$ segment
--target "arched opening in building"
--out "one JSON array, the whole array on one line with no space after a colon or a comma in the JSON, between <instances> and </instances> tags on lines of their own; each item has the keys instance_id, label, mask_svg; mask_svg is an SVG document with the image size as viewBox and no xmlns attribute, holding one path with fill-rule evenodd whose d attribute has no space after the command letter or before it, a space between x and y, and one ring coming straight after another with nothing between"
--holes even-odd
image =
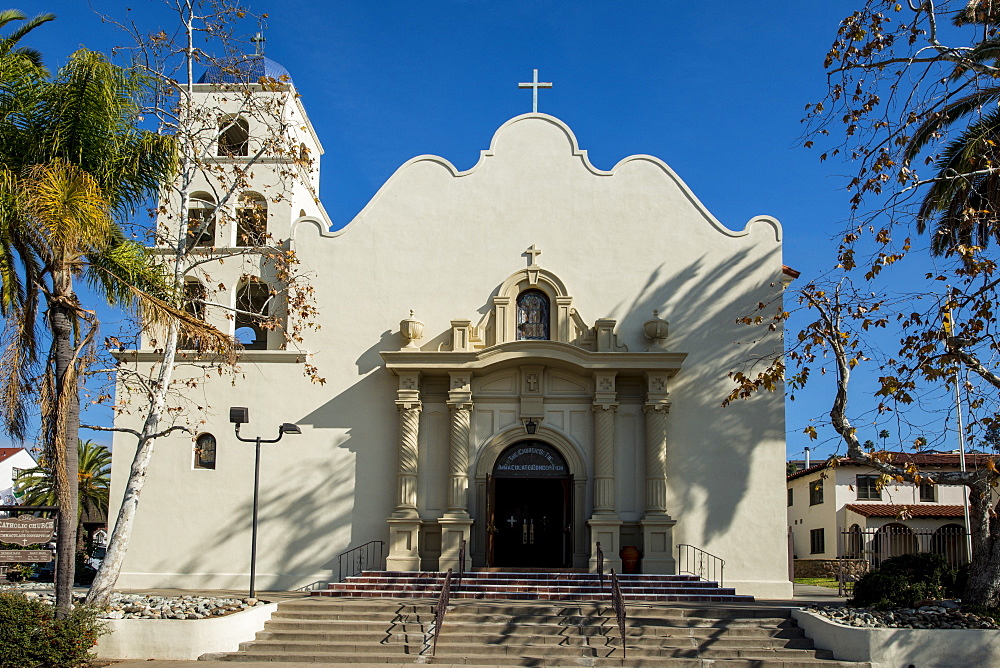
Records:
<instances>
[{"instance_id":1,"label":"arched opening in building","mask_svg":"<svg viewBox=\"0 0 1000 668\"><path fill-rule=\"evenodd\" d=\"M187 247L210 247L215 245L215 221L216 205L214 199L208 192L196 192L191 194L189 201L188 212Z\"/></svg>"},{"instance_id":2,"label":"arched opening in building","mask_svg":"<svg viewBox=\"0 0 1000 668\"><path fill-rule=\"evenodd\" d=\"M512 567L564 568L572 565L572 500L573 481L566 460L553 446L538 440L524 440L509 446L499 456L488 480L487 501L488 529L487 562L489 566Z\"/></svg>"},{"instance_id":3,"label":"arched opening in building","mask_svg":"<svg viewBox=\"0 0 1000 668\"><path fill-rule=\"evenodd\" d=\"M916 537L910 528L900 523L890 523L877 530L873 543L874 563L876 567L886 559L907 554L917 553L919 549Z\"/></svg>"},{"instance_id":4,"label":"arched opening in building","mask_svg":"<svg viewBox=\"0 0 1000 668\"><path fill-rule=\"evenodd\" d=\"M247 350L267 350L267 337L268 329L265 325L270 319L271 296L269 287L263 282L254 278L248 278L237 288L236 297L235 336L238 342Z\"/></svg>"},{"instance_id":5,"label":"arched opening in building","mask_svg":"<svg viewBox=\"0 0 1000 668\"><path fill-rule=\"evenodd\" d=\"M939 527L931 537L931 551L944 557L951 567L957 567L968 562L968 556L966 546L966 532L964 527L958 524L950 523Z\"/></svg>"},{"instance_id":6,"label":"arched opening in building","mask_svg":"<svg viewBox=\"0 0 1000 668\"><path fill-rule=\"evenodd\" d=\"M204 302L207 297L207 290L201 281L192 278L184 281L184 299L183 308L185 312L199 320L205 320L205 307ZM203 347L197 336L182 335L179 339L178 347L185 350L199 350Z\"/></svg>"},{"instance_id":7,"label":"arched opening in building","mask_svg":"<svg viewBox=\"0 0 1000 668\"><path fill-rule=\"evenodd\" d=\"M266 239L267 223L267 203L263 196L257 193L249 192L242 195L236 212L237 224L237 232L236 247L251 247L264 245Z\"/></svg>"},{"instance_id":8,"label":"arched opening in building","mask_svg":"<svg viewBox=\"0 0 1000 668\"><path fill-rule=\"evenodd\" d=\"M240 117L232 117L220 121L219 125L218 148L218 156L227 157L235 157L248 156L249 150L249 127L247 121Z\"/></svg>"}]
</instances>

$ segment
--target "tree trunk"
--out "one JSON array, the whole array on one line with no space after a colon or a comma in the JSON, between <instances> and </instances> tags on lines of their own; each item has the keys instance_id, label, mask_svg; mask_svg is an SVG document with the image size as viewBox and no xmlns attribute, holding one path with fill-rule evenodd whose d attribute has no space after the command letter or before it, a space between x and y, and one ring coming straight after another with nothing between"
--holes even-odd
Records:
<instances>
[{"instance_id":1,"label":"tree trunk","mask_svg":"<svg viewBox=\"0 0 1000 668\"><path fill-rule=\"evenodd\" d=\"M52 367L54 375L54 395L52 399L49 433L55 474L54 481L55 494L59 507L56 564L56 615L61 618L68 615L72 605L72 590L75 574L76 539L78 516L78 457L77 444L79 425L79 398L73 337L75 316L73 305L72 279L70 275L56 276L54 282L54 295L49 304L50 323L53 337L52 346Z\"/></svg>"},{"instance_id":2,"label":"tree trunk","mask_svg":"<svg viewBox=\"0 0 1000 668\"><path fill-rule=\"evenodd\" d=\"M963 597L963 603L992 608L1000 606L1000 534L1000 523L996 517L991 518L991 488L986 482L975 486L969 486L969 507L972 541L972 551L969 578Z\"/></svg>"},{"instance_id":3,"label":"tree trunk","mask_svg":"<svg viewBox=\"0 0 1000 668\"><path fill-rule=\"evenodd\" d=\"M91 586L86 600L86 604L102 609L109 607L112 592L120 574L141 494L146 478L156 431L166 400L173 371L179 327L176 321L170 321L164 352L153 394L150 398L150 407L138 441L122 502L107 548L105 557Z\"/></svg>"}]
</instances>

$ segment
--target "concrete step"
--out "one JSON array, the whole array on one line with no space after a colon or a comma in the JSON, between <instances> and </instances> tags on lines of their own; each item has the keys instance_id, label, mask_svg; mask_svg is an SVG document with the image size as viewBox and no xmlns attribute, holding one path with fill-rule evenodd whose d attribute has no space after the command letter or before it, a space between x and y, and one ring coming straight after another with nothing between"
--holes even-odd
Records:
<instances>
[{"instance_id":1,"label":"concrete step","mask_svg":"<svg viewBox=\"0 0 1000 668\"><path fill-rule=\"evenodd\" d=\"M583 666L596 668L871 668L871 664L865 663L841 662L832 660L797 658L792 660L778 659L745 659L657 658L581 658L556 661L551 658L515 657L501 657L491 658L488 664L477 664L478 657L470 657L464 660L452 657L445 661L419 656L379 655L370 654L362 656L338 657L334 662L309 656L259 657L240 655L207 655L200 660L237 662L246 668L303 664L304 663L329 667L344 665L373 668L389 664L430 663L443 668L449 666L519 666L553 668L579 668Z\"/></svg>"},{"instance_id":2,"label":"concrete step","mask_svg":"<svg viewBox=\"0 0 1000 668\"><path fill-rule=\"evenodd\" d=\"M469 663L477 665L490 665L507 663L511 660L532 659L544 663L548 660L559 662L573 662L577 659L600 658L615 658L621 661L621 649L616 647L568 646L537 645L533 646L511 645L495 645L488 648L480 647L473 654L468 648L439 643L434 662L447 663ZM381 645L375 649L365 644L315 647L305 643L255 643L253 648L241 650L240 656L257 660L289 660L327 662L351 661L355 658L370 662L373 656L388 657L395 662L406 656L420 656L428 652L423 644L407 645ZM696 659L714 660L737 659L823 660L833 659L832 653L822 650L769 648L652 648L629 648L626 653L633 659Z\"/></svg>"},{"instance_id":3,"label":"concrete step","mask_svg":"<svg viewBox=\"0 0 1000 668\"><path fill-rule=\"evenodd\" d=\"M432 623L422 623L344 620L335 622L315 621L280 621L272 620L261 634L268 633L290 637L295 634L320 634L332 636L343 634L355 636L375 637L392 633L427 633L432 627ZM804 632L797 626L785 628L765 626L695 627L635 626L626 626L626 636L631 639L650 638L687 638L716 640L726 638L781 638L788 639L804 637ZM596 637L619 633L614 620L600 620L591 625L576 625L529 623L519 624L514 628L535 635L543 633L555 635L572 633L579 636ZM446 619L446 631L449 635L462 636L508 636L512 634L511 624L472 624Z\"/></svg>"},{"instance_id":4,"label":"concrete step","mask_svg":"<svg viewBox=\"0 0 1000 668\"><path fill-rule=\"evenodd\" d=\"M651 603L627 603L626 660L622 659L621 639L613 612L607 601L496 601L460 600L449 606L435 656L429 657L434 603L410 598L356 598L346 599L312 598L283 602L254 641L243 643L239 652L207 655L203 659L265 664L284 663L330 665L432 663L440 665L503 666L621 668L661 668L665 666L712 666L716 668L862 666L833 660L831 653L816 649L785 609L751 605L729 607L711 604L668 607Z\"/></svg>"}]
</instances>

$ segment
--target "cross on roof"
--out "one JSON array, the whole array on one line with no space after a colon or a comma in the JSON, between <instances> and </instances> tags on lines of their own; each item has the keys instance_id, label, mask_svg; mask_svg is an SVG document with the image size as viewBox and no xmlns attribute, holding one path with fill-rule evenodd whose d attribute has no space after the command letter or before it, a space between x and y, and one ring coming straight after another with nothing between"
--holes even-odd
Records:
<instances>
[{"instance_id":1,"label":"cross on roof","mask_svg":"<svg viewBox=\"0 0 1000 668\"><path fill-rule=\"evenodd\" d=\"M262 32L257 32L250 40L255 46L255 55L260 56L264 55L264 44L266 40Z\"/></svg>"},{"instance_id":2,"label":"cross on roof","mask_svg":"<svg viewBox=\"0 0 1000 668\"><path fill-rule=\"evenodd\" d=\"M538 88L552 88L553 84L550 82L538 82L538 69L533 69L533 81L518 83L518 88L531 88L533 91L533 99L532 112L537 114L538 108Z\"/></svg>"},{"instance_id":3,"label":"cross on roof","mask_svg":"<svg viewBox=\"0 0 1000 668\"><path fill-rule=\"evenodd\" d=\"M537 256L543 252L539 249L537 249L535 243L522 254L530 256L530 267L537 266Z\"/></svg>"}]
</instances>

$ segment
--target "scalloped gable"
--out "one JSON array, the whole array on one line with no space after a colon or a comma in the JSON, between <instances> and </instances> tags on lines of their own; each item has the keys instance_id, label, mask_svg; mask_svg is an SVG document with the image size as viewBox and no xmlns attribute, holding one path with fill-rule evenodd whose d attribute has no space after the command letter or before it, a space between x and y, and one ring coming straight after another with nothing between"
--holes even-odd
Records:
<instances>
[{"instance_id":1,"label":"scalloped gable","mask_svg":"<svg viewBox=\"0 0 1000 668\"><path fill-rule=\"evenodd\" d=\"M508 120L494 133L489 147L472 168L459 172L448 159L433 155L416 156L399 167L352 222L331 236L338 236L371 217L374 209L386 197L411 199L415 211L446 207L449 199L467 200L469 196L489 192L494 196L494 206L517 211L533 200L542 208L561 205L572 206L583 199L600 196L640 205L639 212L655 216L669 212L674 219L685 213L697 215L716 231L728 237L747 236L756 223L768 228L774 241L781 242L781 225L770 216L755 216L748 221L742 230L731 230L715 218L677 174L661 159L648 155L634 155L624 158L610 170L602 170L594 166L567 124L555 117L538 113L529 113ZM472 185L488 180L494 182L484 191L476 192ZM584 184L581 177L595 177L596 183ZM457 203L449 209L459 213L462 204ZM647 206L652 199L657 206L652 210Z\"/></svg>"}]
</instances>

